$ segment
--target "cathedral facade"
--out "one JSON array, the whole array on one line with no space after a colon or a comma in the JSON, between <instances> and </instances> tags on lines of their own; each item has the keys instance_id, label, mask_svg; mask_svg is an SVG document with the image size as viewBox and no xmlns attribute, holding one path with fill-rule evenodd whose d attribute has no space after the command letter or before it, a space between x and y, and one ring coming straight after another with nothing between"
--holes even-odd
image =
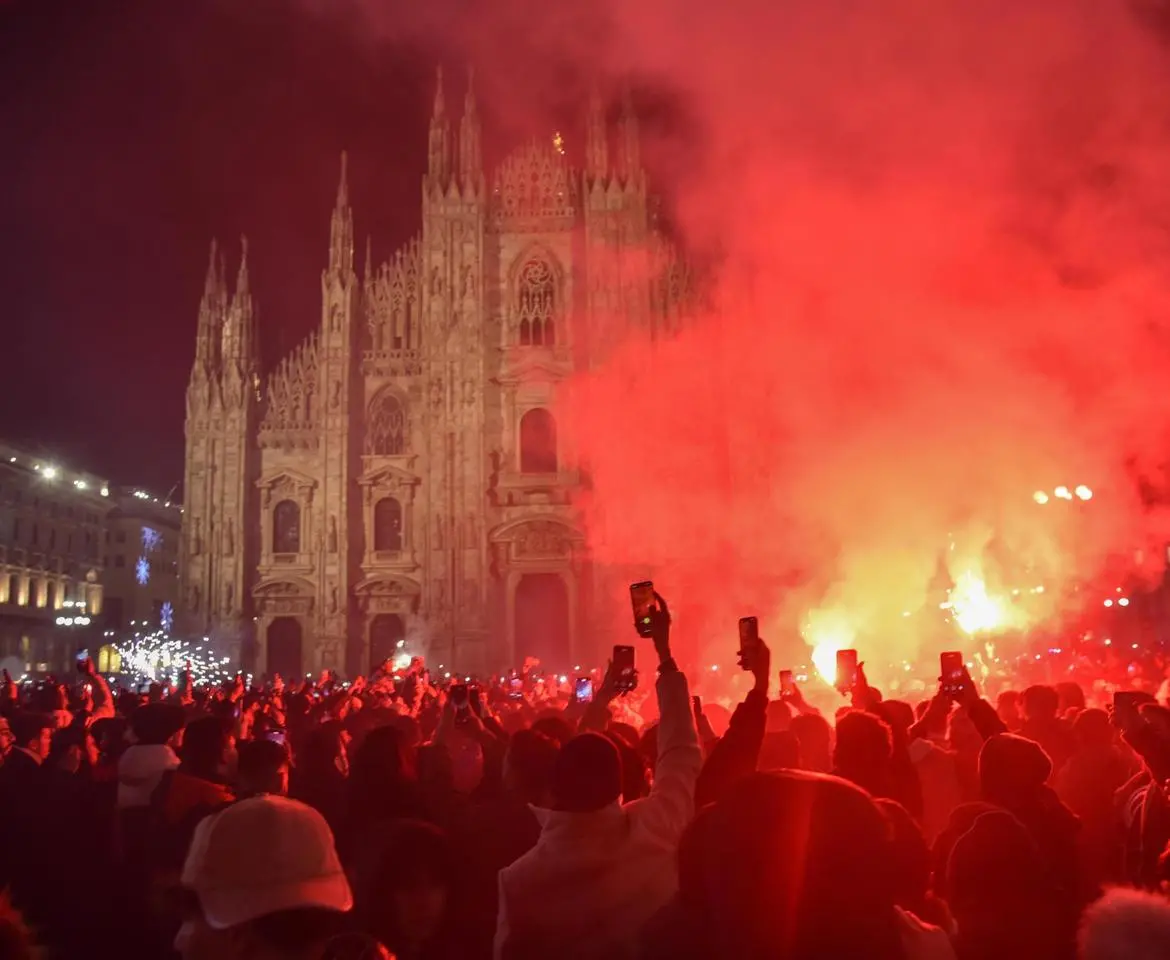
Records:
<instances>
[{"instance_id":1,"label":"cathedral facade","mask_svg":"<svg viewBox=\"0 0 1170 960\"><path fill-rule=\"evenodd\" d=\"M487 178L482 166L480 125L470 84L457 130L448 117L440 74L430 126L420 234L384 263L355 271L354 233L344 158L321 285L321 326L269 372L260 371L257 320L244 248L232 290L214 246L199 314L195 361L187 393L185 507L181 550L182 630L211 636L233 652L245 670L289 676L329 668L354 676L402 652L418 652L458 673L485 673L536 656L552 670L603 662L595 633L598 581L578 512L587 474L555 411L571 377L599 362L616 329L636 324L656 335L674 329L692 301L690 272L655 227L640 158L638 122L627 99L612 131L598 96L588 106L582 170L571 167L560 134L521 146Z\"/></svg>"}]
</instances>

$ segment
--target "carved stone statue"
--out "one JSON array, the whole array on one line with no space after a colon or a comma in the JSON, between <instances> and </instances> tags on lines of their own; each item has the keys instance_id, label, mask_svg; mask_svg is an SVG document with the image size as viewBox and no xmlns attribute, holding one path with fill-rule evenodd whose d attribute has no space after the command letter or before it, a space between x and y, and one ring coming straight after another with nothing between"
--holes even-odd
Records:
<instances>
[{"instance_id":1,"label":"carved stone statue","mask_svg":"<svg viewBox=\"0 0 1170 960\"><path fill-rule=\"evenodd\" d=\"M340 380L334 380L332 384L331 401L330 400L331 410L335 411L339 409L341 397L341 389L342 385Z\"/></svg>"},{"instance_id":2,"label":"carved stone statue","mask_svg":"<svg viewBox=\"0 0 1170 960\"><path fill-rule=\"evenodd\" d=\"M330 612L335 614L338 610L339 603L338 592L338 588L336 584L332 584L330 588Z\"/></svg>"},{"instance_id":3,"label":"carved stone statue","mask_svg":"<svg viewBox=\"0 0 1170 960\"><path fill-rule=\"evenodd\" d=\"M200 604L200 591L198 585L193 584L190 588L189 604L191 611L198 611Z\"/></svg>"},{"instance_id":4,"label":"carved stone statue","mask_svg":"<svg viewBox=\"0 0 1170 960\"><path fill-rule=\"evenodd\" d=\"M201 552L201 540L199 530L199 518L194 518L192 522L191 549L191 555L198 556Z\"/></svg>"},{"instance_id":5,"label":"carved stone statue","mask_svg":"<svg viewBox=\"0 0 1170 960\"><path fill-rule=\"evenodd\" d=\"M443 549L443 518L441 514L435 514L434 543L433 545L435 549Z\"/></svg>"},{"instance_id":6,"label":"carved stone statue","mask_svg":"<svg viewBox=\"0 0 1170 960\"><path fill-rule=\"evenodd\" d=\"M225 586L224 609L224 615L230 615L234 610L234 585L229 581Z\"/></svg>"},{"instance_id":7,"label":"carved stone statue","mask_svg":"<svg viewBox=\"0 0 1170 960\"><path fill-rule=\"evenodd\" d=\"M329 521L328 544L328 552L332 554L337 552L338 546L338 542L336 516L331 515Z\"/></svg>"},{"instance_id":8,"label":"carved stone statue","mask_svg":"<svg viewBox=\"0 0 1170 960\"><path fill-rule=\"evenodd\" d=\"M225 532L225 555L232 556L234 552L234 521L229 518Z\"/></svg>"}]
</instances>

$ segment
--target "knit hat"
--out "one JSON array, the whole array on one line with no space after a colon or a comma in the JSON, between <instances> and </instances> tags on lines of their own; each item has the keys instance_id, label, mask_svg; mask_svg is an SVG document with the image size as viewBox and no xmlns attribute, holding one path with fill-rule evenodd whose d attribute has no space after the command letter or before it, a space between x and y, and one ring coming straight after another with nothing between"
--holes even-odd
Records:
<instances>
[{"instance_id":1,"label":"knit hat","mask_svg":"<svg viewBox=\"0 0 1170 960\"><path fill-rule=\"evenodd\" d=\"M1052 772L1052 762L1040 745L1031 740L1011 734L998 734L989 738L983 745L979 758L979 772L982 791L985 798L999 802L1030 794L1045 784Z\"/></svg>"},{"instance_id":2,"label":"knit hat","mask_svg":"<svg viewBox=\"0 0 1170 960\"><path fill-rule=\"evenodd\" d=\"M227 929L267 915L294 909L311 908L349 912L354 900L337 855L332 834L324 818L310 806L281 796L267 795L241 801L199 822L182 873L182 884L197 895L205 920L213 929Z\"/></svg>"}]
</instances>

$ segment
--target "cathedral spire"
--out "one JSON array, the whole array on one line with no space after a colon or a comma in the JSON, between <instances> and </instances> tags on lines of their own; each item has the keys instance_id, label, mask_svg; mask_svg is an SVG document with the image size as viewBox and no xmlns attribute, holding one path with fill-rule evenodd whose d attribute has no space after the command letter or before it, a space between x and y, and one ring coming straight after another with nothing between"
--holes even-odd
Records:
<instances>
[{"instance_id":1,"label":"cathedral spire","mask_svg":"<svg viewBox=\"0 0 1170 960\"><path fill-rule=\"evenodd\" d=\"M257 332L255 326L255 312L250 289L247 237L241 237L241 258L234 292L223 321L222 355L225 371L230 363L238 363L241 374L254 366L256 359Z\"/></svg>"},{"instance_id":2,"label":"cathedral spire","mask_svg":"<svg viewBox=\"0 0 1170 960\"><path fill-rule=\"evenodd\" d=\"M621 171L624 178L629 182L638 176L641 170L640 149L640 139L638 121L634 108L629 86L624 89L621 122L622 167Z\"/></svg>"},{"instance_id":3,"label":"cathedral spire","mask_svg":"<svg viewBox=\"0 0 1170 960\"><path fill-rule=\"evenodd\" d=\"M219 359L217 347L219 331L223 320L227 298L217 241L214 238L211 242L209 260L204 290L199 310L195 366L205 372L210 372L218 363Z\"/></svg>"},{"instance_id":4,"label":"cathedral spire","mask_svg":"<svg viewBox=\"0 0 1170 960\"><path fill-rule=\"evenodd\" d=\"M346 277L353 273L354 257L353 222L352 210L349 204L347 162L347 154L344 150L341 155L339 181L335 206L332 216L328 273L337 276Z\"/></svg>"},{"instance_id":5,"label":"cathedral spire","mask_svg":"<svg viewBox=\"0 0 1170 960\"><path fill-rule=\"evenodd\" d=\"M478 188L482 179L481 146L481 131L474 88L474 68L469 68L468 85L464 105L464 110L460 125L459 142L460 166L460 178L465 191L472 191Z\"/></svg>"},{"instance_id":6,"label":"cathedral spire","mask_svg":"<svg viewBox=\"0 0 1170 960\"><path fill-rule=\"evenodd\" d=\"M428 157L428 178L431 186L441 190L445 189L450 171L450 124L446 114L442 67L437 68L436 90L432 117L430 123Z\"/></svg>"},{"instance_id":7,"label":"cathedral spire","mask_svg":"<svg viewBox=\"0 0 1170 960\"><path fill-rule=\"evenodd\" d=\"M364 281L367 286L372 282L373 276L372 247L372 239L368 233L365 253L364 276Z\"/></svg>"},{"instance_id":8,"label":"cathedral spire","mask_svg":"<svg viewBox=\"0 0 1170 960\"><path fill-rule=\"evenodd\" d=\"M586 173L589 178L595 180L604 180L608 173L608 134L604 107L598 88L594 84L590 94L586 128Z\"/></svg>"}]
</instances>

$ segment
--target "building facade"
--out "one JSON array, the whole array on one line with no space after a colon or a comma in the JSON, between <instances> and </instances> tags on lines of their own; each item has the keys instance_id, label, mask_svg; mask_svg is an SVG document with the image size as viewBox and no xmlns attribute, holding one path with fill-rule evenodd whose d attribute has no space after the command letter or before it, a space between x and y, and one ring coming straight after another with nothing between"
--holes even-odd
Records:
<instances>
[{"instance_id":1,"label":"building facade","mask_svg":"<svg viewBox=\"0 0 1170 960\"><path fill-rule=\"evenodd\" d=\"M627 98L612 130L598 96L589 103L580 171L571 166L560 134L521 146L487 178L481 159L481 133L474 94L469 85L456 131L447 111L440 74L429 132L419 234L386 262L355 271L353 219L343 156L326 266L321 277L321 326L262 378L257 353L258 328L244 247L233 291L214 245L200 310L195 359L187 395L185 501L180 561L183 626L219 638L251 671L288 674L331 668L363 674L405 645L461 672L483 672L535 656L554 669L597 660L593 644L595 576L577 506L586 479L570 431L556 421L557 402L571 375L596 363L616 327L635 324L656 333L673 329L692 303L691 273L654 226L640 154L638 123Z\"/></svg>"},{"instance_id":2,"label":"building facade","mask_svg":"<svg viewBox=\"0 0 1170 960\"><path fill-rule=\"evenodd\" d=\"M0 659L14 674L60 673L71 670L74 653L99 635L103 612L102 551L109 492L108 483L100 477L63 468L38 453L0 442Z\"/></svg>"},{"instance_id":3,"label":"building facade","mask_svg":"<svg viewBox=\"0 0 1170 960\"><path fill-rule=\"evenodd\" d=\"M116 488L111 491L103 555L104 627L119 633L131 627L145 625L152 629L171 629L179 601L178 555L181 532L181 508L178 503L158 498L139 488Z\"/></svg>"}]
</instances>

